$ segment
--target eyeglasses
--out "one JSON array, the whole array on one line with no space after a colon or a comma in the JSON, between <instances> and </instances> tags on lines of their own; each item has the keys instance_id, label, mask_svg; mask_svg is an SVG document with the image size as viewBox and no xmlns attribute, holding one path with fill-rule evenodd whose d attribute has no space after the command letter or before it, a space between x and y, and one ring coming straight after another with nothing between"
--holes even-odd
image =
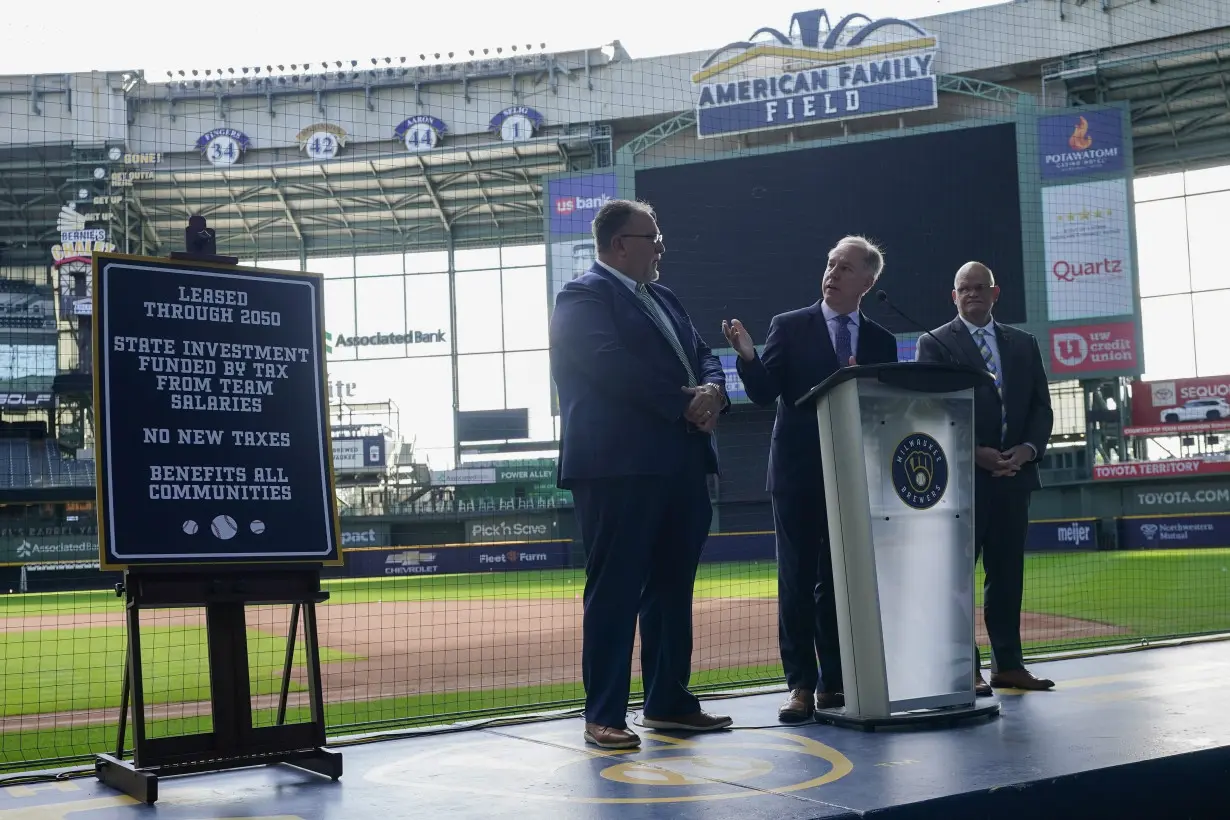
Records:
<instances>
[{"instance_id":1,"label":"eyeglasses","mask_svg":"<svg viewBox=\"0 0 1230 820\"><path fill-rule=\"evenodd\" d=\"M960 295L979 294L991 290L994 286L983 284L975 284L957 288L957 293Z\"/></svg>"},{"instance_id":2,"label":"eyeglasses","mask_svg":"<svg viewBox=\"0 0 1230 820\"><path fill-rule=\"evenodd\" d=\"M620 237L631 237L644 238L652 240L654 244L662 244L663 239L663 235L659 233L660 234L621 234Z\"/></svg>"}]
</instances>

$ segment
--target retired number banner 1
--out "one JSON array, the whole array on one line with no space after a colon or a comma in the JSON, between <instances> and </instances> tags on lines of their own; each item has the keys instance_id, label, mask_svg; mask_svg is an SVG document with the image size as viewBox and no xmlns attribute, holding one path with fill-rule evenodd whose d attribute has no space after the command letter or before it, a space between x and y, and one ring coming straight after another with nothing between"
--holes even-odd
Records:
<instances>
[{"instance_id":1,"label":"retired number banner 1","mask_svg":"<svg viewBox=\"0 0 1230 820\"><path fill-rule=\"evenodd\" d=\"M99 253L95 258L95 407L100 559L103 566L189 563L336 562L339 540L330 461L323 369L323 284L320 276Z\"/></svg>"}]
</instances>

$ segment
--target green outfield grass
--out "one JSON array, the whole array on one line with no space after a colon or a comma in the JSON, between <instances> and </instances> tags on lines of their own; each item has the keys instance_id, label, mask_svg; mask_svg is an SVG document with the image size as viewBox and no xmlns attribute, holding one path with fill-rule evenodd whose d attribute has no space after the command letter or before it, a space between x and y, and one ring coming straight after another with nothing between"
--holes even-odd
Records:
<instances>
[{"instance_id":1,"label":"green outfield grass","mask_svg":"<svg viewBox=\"0 0 1230 820\"><path fill-rule=\"evenodd\" d=\"M1060 649L1230 630L1230 549L1189 550L1032 554L1027 556L1025 611L1105 623L1121 628L1117 636L1032 643L1032 648ZM123 626L51 629L30 625L23 631L0 633L0 659L6 683L0 690L0 715L11 716L117 705L124 643ZM584 591L584 573L580 569L468 575L325 580L332 597L325 606L371 603L574 599ZM579 682L556 685L469 691L327 705L329 726L360 730L394 724L413 725L576 705L583 692ZM202 627L150 627L143 629L148 698L151 703L208 700L205 635ZM46 757L62 757L99 751L114 742L114 727L102 726L0 733L0 767ZM776 568L772 561L702 565L695 585L699 599L775 598ZM39 617L106 612L122 614L123 604L111 591L0 596L0 618ZM249 630L254 694L274 694L280 677L285 638ZM705 670L693 678L697 690L779 680L780 667ZM199 719L152 722L151 734L179 733L208 725ZM321 660L328 663L353 657L325 647ZM256 714L264 722L272 722L272 711ZM975 596L981 604L981 571Z\"/></svg>"},{"instance_id":2,"label":"green outfield grass","mask_svg":"<svg viewBox=\"0 0 1230 820\"><path fill-rule=\"evenodd\" d=\"M126 638L124 626L24 631L0 633L0 661L5 685L0 688L0 716L5 717L119 706ZM209 701L207 636L204 626L142 626L144 696L148 704ZM287 639L249 628L248 649L251 685L254 696L278 693ZM328 647L321 647L321 660L325 663L357 657ZM303 645L296 644L295 664L303 664ZM291 681L292 692L304 688Z\"/></svg>"}]
</instances>

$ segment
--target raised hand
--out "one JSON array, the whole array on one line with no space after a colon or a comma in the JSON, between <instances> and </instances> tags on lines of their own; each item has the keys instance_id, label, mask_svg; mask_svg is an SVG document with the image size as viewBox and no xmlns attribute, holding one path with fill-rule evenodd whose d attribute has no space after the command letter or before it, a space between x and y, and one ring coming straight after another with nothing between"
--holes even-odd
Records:
<instances>
[{"instance_id":1,"label":"raised hand","mask_svg":"<svg viewBox=\"0 0 1230 820\"><path fill-rule=\"evenodd\" d=\"M738 319L722 320L722 332L730 345L742 359L749 361L755 358L755 348L751 335Z\"/></svg>"}]
</instances>

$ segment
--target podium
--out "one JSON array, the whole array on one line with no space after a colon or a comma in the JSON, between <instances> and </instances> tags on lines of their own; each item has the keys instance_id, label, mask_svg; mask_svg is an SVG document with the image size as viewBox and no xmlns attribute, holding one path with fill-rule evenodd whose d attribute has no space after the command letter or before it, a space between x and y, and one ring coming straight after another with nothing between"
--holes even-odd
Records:
<instances>
[{"instance_id":1,"label":"podium","mask_svg":"<svg viewBox=\"0 0 1230 820\"><path fill-rule=\"evenodd\" d=\"M977 702L974 685L977 663L974 610L974 387L993 378L987 372L956 364L902 362L843 368L799 399L795 406L814 405L818 422L843 671L845 708L817 711L817 721L872 731L878 727L958 722L998 714L998 700Z\"/></svg>"}]
</instances>

